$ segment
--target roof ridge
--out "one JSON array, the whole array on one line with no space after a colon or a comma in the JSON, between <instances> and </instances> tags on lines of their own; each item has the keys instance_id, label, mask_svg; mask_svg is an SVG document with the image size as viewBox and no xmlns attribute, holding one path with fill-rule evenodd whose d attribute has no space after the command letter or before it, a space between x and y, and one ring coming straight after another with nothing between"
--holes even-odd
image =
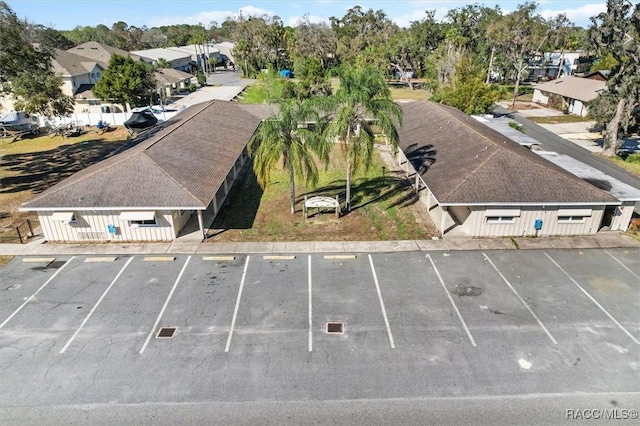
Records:
<instances>
[{"instance_id":1,"label":"roof ridge","mask_svg":"<svg viewBox=\"0 0 640 426\"><path fill-rule=\"evenodd\" d=\"M517 150L510 151L510 153L536 167L542 167L552 171L563 175L568 178L573 180L577 184L583 186L584 189L594 190L598 192L608 194L607 192L590 184L577 176L557 166L548 160L544 159L547 164L540 164ZM440 104L434 104L437 108L464 126L492 144L496 147L496 151L489 156L483 161L457 185L450 191L449 190L447 195L451 195L482 167L497 154L501 152L505 152L497 142L493 141L468 125L464 122L449 112L440 107ZM511 141L512 140L502 134L507 140Z\"/></svg>"},{"instance_id":2,"label":"roof ridge","mask_svg":"<svg viewBox=\"0 0 640 426\"><path fill-rule=\"evenodd\" d=\"M86 174L76 181L63 185L46 195L54 194L65 189L69 186L93 177L97 174L129 160L138 155L144 154L145 151L169 135L189 121L192 118L203 112L206 108L215 102L215 99L204 105L201 109L191 116L189 120L184 120L158 139L144 146L144 141L140 142L140 144L130 148L131 150L140 146L139 150L131 155L118 160L102 168L96 168L96 170ZM192 197L200 202L202 202L193 193L188 190L179 182L169 174L157 163L149 156L144 156L166 175L168 176L188 193ZM98 164L105 160L127 152L129 150L125 150L108 157L95 164ZM44 193L43 192L26 203L39 199ZM60 184L56 184L53 188Z\"/></svg>"}]
</instances>

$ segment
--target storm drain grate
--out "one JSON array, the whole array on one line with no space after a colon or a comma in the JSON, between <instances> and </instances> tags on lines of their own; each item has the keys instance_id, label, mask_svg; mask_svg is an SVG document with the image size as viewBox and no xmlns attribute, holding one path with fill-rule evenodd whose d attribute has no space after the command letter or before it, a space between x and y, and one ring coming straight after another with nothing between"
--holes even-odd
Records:
<instances>
[{"instance_id":1,"label":"storm drain grate","mask_svg":"<svg viewBox=\"0 0 640 426\"><path fill-rule=\"evenodd\" d=\"M168 339L173 338L177 329L176 327L161 327L158 332L156 336L156 338L164 338Z\"/></svg>"},{"instance_id":2,"label":"storm drain grate","mask_svg":"<svg viewBox=\"0 0 640 426\"><path fill-rule=\"evenodd\" d=\"M326 325L326 333L329 334L344 334L344 323L342 322L327 322Z\"/></svg>"}]
</instances>

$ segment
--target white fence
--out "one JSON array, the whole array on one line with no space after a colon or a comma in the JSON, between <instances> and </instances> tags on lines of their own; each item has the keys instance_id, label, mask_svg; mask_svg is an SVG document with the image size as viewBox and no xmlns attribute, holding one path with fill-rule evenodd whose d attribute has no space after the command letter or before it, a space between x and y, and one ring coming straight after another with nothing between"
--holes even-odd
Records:
<instances>
[{"instance_id":1,"label":"white fence","mask_svg":"<svg viewBox=\"0 0 640 426\"><path fill-rule=\"evenodd\" d=\"M54 117L50 118L38 117L41 127L53 127L63 124L72 123L77 126L96 126L99 120L112 125L123 125L124 122L132 116L132 112L120 113L115 113L74 113L68 116L62 117ZM166 112L154 113L159 122L168 120L177 114L177 111L172 111L170 112Z\"/></svg>"}]
</instances>

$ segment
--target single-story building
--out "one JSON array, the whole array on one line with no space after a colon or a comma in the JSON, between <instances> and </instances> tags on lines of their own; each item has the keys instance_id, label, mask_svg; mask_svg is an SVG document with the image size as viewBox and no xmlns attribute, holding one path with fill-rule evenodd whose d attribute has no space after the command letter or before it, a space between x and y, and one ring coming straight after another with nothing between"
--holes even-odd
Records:
<instances>
[{"instance_id":1,"label":"single-story building","mask_svg":"<svg viewBox=\"0 0 640 426\"><path fill-rule=\"evenodd\" d=\"M91 166L49 188L22 205L21 210L37 212L45 240L51 241L165 241L175 239L190 219L197 222L200 238L204 238L205 228L217 214L247 159L246 144L261 122L262 118L247 111L251 110L232 102L217 100L192 106L178 114L172 119L158 126L148 138L128 149Z\"/></svg>"},{"instance_id":2,"label":"single-story building","mask_svg":"<svg viewBox=\"0 0 640 426\"><path fill-rule=\"evenodd\" d=\"M399 132L401 149L398 153L398 161L415 184L419 194L441 235L460 235L476 237L581 235L594 234L604 226L616 225L610 229L627 230L630 218L619 208L623 203L614 196L568 172L455 108L430 102L414 101L401 104L405 115ZM620 218L605 217L606 213Z\"/></svg>"},{"instance_id":3,"label":"single-story building","mask_svg":"<svg viewBox=\"0 0 640 426\"><path fill-rule=\"evenodd\" d=\"M161 93L169 97L181 91L187 90L191 83L194 76L186 72L170 68L163 68L154 72L154 77L156 80L156 89Z\"/></svg>"},{"instance_id":4,"label":"single-story building","mask_svg":"<svg viewBox=\"0 0 640 426\"><path fill-rule=\"evenodd\" d=\"M600 92L606 90L606 82L600 80L583 78L568 76L537 85L534 89L532 101L569 113L580 116L587 116L588 112L588 104L596 98Z\"/></svg>"}]
</instances>

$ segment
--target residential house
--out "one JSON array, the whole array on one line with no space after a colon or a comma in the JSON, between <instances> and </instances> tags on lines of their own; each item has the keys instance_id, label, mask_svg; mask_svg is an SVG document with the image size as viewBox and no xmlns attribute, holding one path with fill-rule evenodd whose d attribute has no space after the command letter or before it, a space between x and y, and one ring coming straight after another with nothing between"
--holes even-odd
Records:
<instances>
[{"instance_id":1,"label":"residential house","mask_svg":"<svg viewBox=\"0 0 640 426\"><path fill-rule=\"evenodd\" d=\"M546 52L536 58L529 63L528 70L528 79L532 81L546 80L555 79L564 76L584 73L588 71L594 59L582 51L555 51L553 52Z\"/></svg>"},{"instance_id":2,"label":"residential house","mask_svg":"<svg viewBox=\"0 0 640 426\"><path fill-rule=\"evenodd\" d=\"M586 117L588 114L588 104L595 99L601 91L606 90L606 82L599 80L568 76L559 79L540 84L535 87L532 100L537 103L557 109L571 114Z\"/></svg>"},{"instance_id":3,"label":"residential house","mask_svg":"<svg viewBox=\"0 0 640 426\"><path fill-rule=\"evenodd\" d=\"M170 68L163 68L154 72L154 76L156 80L157 91L167 97L170 97L177 93L187 90L192 83L193 75L182 71Z\"/></svg>"},{"instance_id":4,"label":"residential house","mask_svg":"<svg viewBox=\"0 0 640 426\"><path fill-rule=\"evenodd\" d=\"M97 42L87 42L65 51L56 49L53 61L53 70L62 76L63 82L63 93L73 97L76 101L74 110L75 114L86 113L102 113L121 112L121 106L110 102L103 101L93 94L92 89L107 68L111 55L116 54L126 57L131 57L137 61L142 59L123 50Z\"/></svg>"},{"instance_id":5,"label":"residential house","mask_svg":"<svg viewBox=\"0 0 640 426\"><path fill-rule=\"evenodd\" d=\"M131 52L131 53L140 57L146 62L152 65L156 65L158 61L162 59L166 61L168 65L168 67L186 72L191 72L192 53L168 48L153 48L155 49L140 50Z\"/></svg>"}]
</instances>

